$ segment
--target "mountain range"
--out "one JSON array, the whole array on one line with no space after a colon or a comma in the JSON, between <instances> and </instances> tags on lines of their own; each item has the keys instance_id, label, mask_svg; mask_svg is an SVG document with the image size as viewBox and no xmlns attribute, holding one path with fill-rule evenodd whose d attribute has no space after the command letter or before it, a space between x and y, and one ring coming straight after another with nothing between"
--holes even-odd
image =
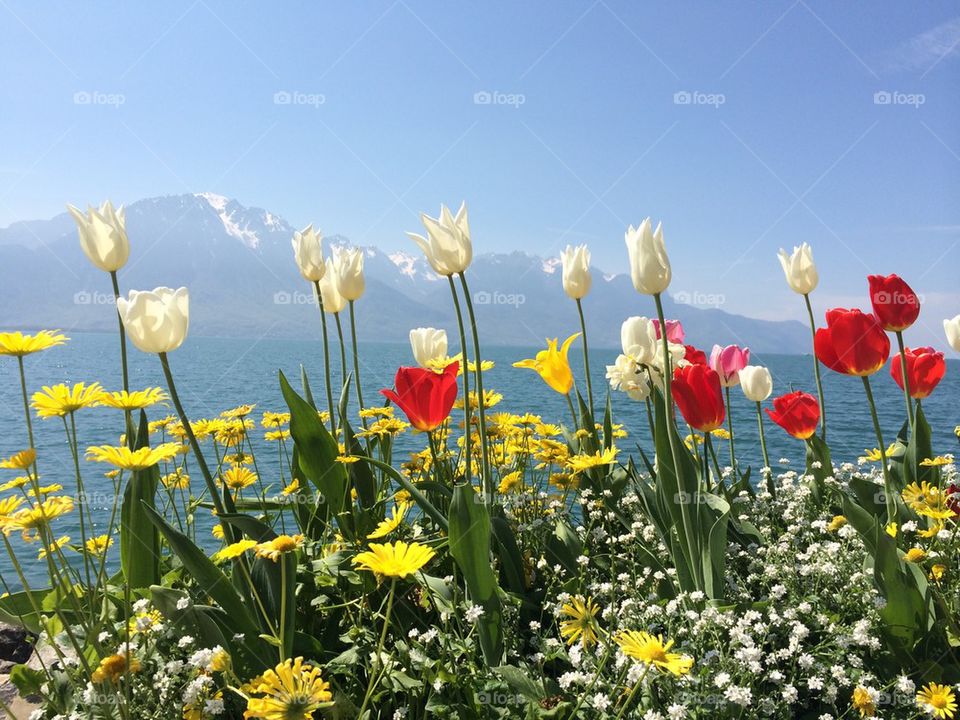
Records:
<instances>
[{"instance_id":1,"label":"mountain range","mask_svg":"<svg viewBox=\"0 0 960 720\"><path fill-rule=\"evenodd\" d=\"M131 243L130 261L119 273L122 290L185 285L191 290L191 333L213 336L266 337L317 336L319 324L310 286L300 277L294 262L290 241L294 228L280 216L210 192L140 199L126 207L126 224ZM86 260L80 248L73 219L65 212L47 220L17 222L0 231L0 326L7 328L60 328L66 331L114 330L110 279ZM517 252L477 254L467 274L481 332L487 344L537 346L547 337L564 337L580 328L575 305L562 291L560 259ZM403 343L411 326L445 327L453 339L456 327L447 280L436 275L411 241L411 251L387 253L375 247L365 247L366 294L356 305L359 338ZM761 353L800 353L810 351L809 329L797 321L764 321L680 302L685 298L664 298L666 315L683 321L688 341L707 350L714 344L742 343ZM592 346L618 347L620 322L628 316L653 314L653 301L636 293L628 275L607 273L593 268L594 286L583 302ZM325 249L350 243L344 236L326 235Z\"/></svg>"}]
</instances>

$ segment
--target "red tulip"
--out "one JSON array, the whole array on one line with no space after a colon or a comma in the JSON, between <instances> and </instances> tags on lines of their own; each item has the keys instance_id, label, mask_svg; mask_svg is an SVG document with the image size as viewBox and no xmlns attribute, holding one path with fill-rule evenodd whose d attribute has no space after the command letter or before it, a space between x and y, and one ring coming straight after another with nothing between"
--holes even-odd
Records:
<instances>
[{"instance_id":1,"label":"red tulip","mask_svg":"<svg viewBox=\"0 0 960 720\"><path fill-rule=\"evenodd\" d=\"M721 426L725 417L725 406L719 376L713 369L705 365L693 364L675 369L671 386L671 394L687 423L693 428L702 432L709 432Z\"/></svg>"},{"instance_id":2,"label":"red tulip","mask_svg":"<svg viewBox=\"0 0 960 720\"><path fill-rule=\"evenodd\" d=\"M907 375L911 397L917 399L925 398L929 396L943 377L946 369L944 354L936 351L930 346L920 348L905 348ZM903 375L901 365L901 358L900 354L894 354L891 363L891 375L903 391Z\"/></svg>"},{"instance_id":3,"label":"red tulip","mask_svg":"<svg viewBox=\"0 0 960 720\"><path fill-rule=\"evenodd\" d=\"M427 369L416 367L400 367L395 376L395 390L385 389L380 390L381 394L388 398L404 412L412 425L422 431L430 431L436 428L449 416L457 396L457 379L459 363L454 361L440 373Z\"/></svg>"},{"instance_id":4,"label":"red tulip","mask_svg":"<svg viewBox=\"0 0 960 720\"><path fill-rule=\"evenodd\" d=\"M871 375L881 369L885 364L890 352L890 342L882 326L875 316L864 313L857 309L831 309L826 312L827 327L816 329L814 347L816 356L822 363L834 371L850 375L863 376Z\"/></svg>"},{"instance_id":5,"label":"red tulip","mask_svg":"<svg viewBox=\"0 0 960 720\"><path fill-rule=\"evenodd\" d=\"M872 275L868 276L871 299L874 312L884 330L892 332L900 332L911 326L917 320L920 310L920 302L918 297L906 282L894 273L888 276Z\"/></svg>"},{"instance_id":6,"label":"red tulip","mask_svg":"<svg viewBox=\"0 0 960 720\"><path fill-rule=\"evenodd\" d=\"M799 439L806 439L812 436L816 430L821 416L817 399L813 395L800 391L796 391L773 399L774 410L765 409L771 419L789 434Z\"/></svg>"},{"instance_id":7,"label":"red tulip","mask_svg":"<svg viewBox=\"0 0 960 720\"><path fill-rule=\"evenodd\" d=\"M960 485L952 484L945 490L946 504L949 509L953 511L954 515L960 516Z\"/></svg>"},{"instance_id":8,"label":"red tulip","mask_svg":"<svg viewBox=\"0 0 960 720\"><path fill-rule=\"evenodd\" d=\"M685 354L684 359L688 362L692 364L707 365L707 358L705 352L691 345L685 345Z\"/></svg>"}]
</instances>

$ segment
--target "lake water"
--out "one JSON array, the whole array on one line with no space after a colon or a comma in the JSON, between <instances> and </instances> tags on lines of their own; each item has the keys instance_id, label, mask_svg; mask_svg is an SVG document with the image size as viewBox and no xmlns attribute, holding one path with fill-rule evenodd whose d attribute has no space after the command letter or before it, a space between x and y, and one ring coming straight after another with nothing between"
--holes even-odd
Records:
<instances>
[{"instance_id":1,"label":"lake water","mask_svg":"<svg viewBox=\"0 0 960 720\"><path fill-rule=\"evenodd\" d=\"M318 340L261 339L255 340L190 337L183 347L169 355L183 404L192 418L210 417L243 403L256 403L257 422L263 410L286 410L278 387L277 372L282 370L298 390L301 363L305 366L318 404L324 407L322 343ZM30 393L46 384L100 381L107 389L120 389L118 339L112 334L76 333L67 345L25 358ZM497 365L484 375L485 387L502 393L504 398L496 410L527 411L542 415L546 422L570 422L566 401L547 387L532 371L511 367L512 362L533 356L538 348L485 346L483 354ZM861 380L839 375L823 368L830 444L835 462L852 460L876 444ZM957 440L952 430L960 421L960 362L950 359L945 379L923 406L934 433L934 449L936 453L957 452ZM15 359L0 357L0 453L5 457L28 445ZM366 404L383 402L376 390L391 386L397 366L413 364L407 345L367 343L361 347L361 378ZM61 482L68 490L75 485L61 420L33 420L43 484ZM812 357L771 355L753 358L752 362L769 366L775 382L774 396L795 389L815 392ZM755 474L761 463L755 409L738 388L732 390L734 427L741 466L753 465ZM619 441L622 459L639 444L652 458L645 406L618 392L613 394L614 420L627 428L630 437ZM122 431L122 412L96 407L77 413L81 448L101 444L116 444ZM905 409L901 392L885 369L872 378L885 440L891 443L904 420ZM805 448L765 417L767 442L772 465L782 457L792 460L792 467L802 466ZM164 384L158 359L129 347L131 389ZM605 365L614 361L618 351L599 348L591 353L594 389L599 415L606 392ZM258 466L266 482L278 485L276 446L263 443L258 451ZM88 493L112 490L103 476L106 465L84 462L82 466ZM69 525L75 513L58 521L57 532L79 540L78 529ZM23 556L31 578L45 573L36 562L35 547ZM18 586L5 554L0 554L0 573L12 588ZM576 344L570 351L575 376L582 379L582 356ZM174 413L172 407L159 406L149 409L150 420ZM397 458L404 445L420 447L420 438L408 434L398 446ZM721 462L730 462L726 441L716 443ZM333 345L334 383L339 379L339 353ZM305 328L305 334L319 334L319 328ZM15 472L7 470L0 478L9 480ZM254 437L263 438L259 425Z\"/></svg>"}]
</instances>

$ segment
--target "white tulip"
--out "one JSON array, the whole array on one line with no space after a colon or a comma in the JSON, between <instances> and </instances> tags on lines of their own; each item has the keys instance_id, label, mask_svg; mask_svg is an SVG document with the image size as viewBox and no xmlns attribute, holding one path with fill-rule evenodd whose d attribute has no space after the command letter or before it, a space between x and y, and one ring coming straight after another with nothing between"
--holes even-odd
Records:
<instances>
[{"instance_id":1,"label":"white tulip","mask_svg":"<svg viewBox=\"0 0 960 720\"><path fill-rule=\"evenodd\" d=\"M628 249L632 281L636 290L642 294L655 295L661 293L669 286L672 276L670 262L666 252L663 237L662 224L658 224L655 231L652 227L652 220L648 217L635 229L631 224L625 233L625 241Z\"/></svg>"},{"instance_id":2,"label":"white tulip","mask_svg":"<svg viewBox=\"0 0 960 720\"><path fill-rule=\"evenodd\" d=\"M338 290L336 272L334 268L333 260L328 258L325 262L326 269L322 279L317 283L319 284L322 308L325 312L333 314L338 313L346 307L347 302Z\"/></svg>"},{"instance_id":3,"label":"white tulip","mask_svg":"<svg viewBox=\"0 0 960 720\"><path fill-rule=\"evenodd\" d=\"M427 231L427 237L408 232L407 235L418 244L432 267L439 274L445 276L461 273L469 266L472 260L472 249L466 204L463 202L455 217L446 206L442 204L439 218L435 219L421 212L421 219Z\"/></svg>"},{"instance_id":4,"label":"white tulip","mask_svg":"<svg viewBox=\"0 0 960 720\"><path fill-rule=\"evenodd\" d=\"M739 371L739 379L744 395L750 400L754 402L762 402L768 398L771 394L773 389L773 383L770 371L765 367L761 366L747 365Z\"/></svg>"},{"instance_id":5,"label":"white tulip","mask_svg":"<svg viewBox=\"0 0 960 720\"><path fill-rule=\"evenodd\" d=\"M437 362L447 359L448 341L446 332L442 329L430 328L415 328L410 331L409 336L412 352L415 360L419 366L425 369L436 369Z\"/></svg>"},{"instance_id":6,"label":"white tulip","mask_svg":"<svg viewBox=\"0 0 960 720\"><path fill-rule=\"evenodd\" d=\"M592 280L589 267L591 256L586 245L581 245L575 248L568 245L561 254L562 268L562 279L564 291L571 299L579 300L586 296L591 288Z\"/></svg>"},{"instance_id":7,"label":"white tulip","mask_svg":"<svg viewBox=\"0 0 960 720\"><path fill-rule=\"evenodd\" d=\"M653 363L658 353L659 346L656 332L656 328L651 320L645 317L638 317L634 316L624 321L621 327L621 341L623 354L632 358L636 363L649 365Z\"/></svg>"},{"instance_id":8,"label":"white tulip","mask_svg":"<svg viewBox=\"0 0 960 720\"><path fill-rule=\"evenodd\" d=\"M115 210L108 199L98 210L89 206L86 214L78 208L71 205L67 206L78 227L81 248L92 264L106 272L114 272L120 269L128 260L130 248L125 228L125 212L122 206Z\"/></svg>"},{"instance_id":9,"label":"white tulip","mask_svg":"<svg viewBox=\"0 0 960 720\"><path fill-rule=\"evenodd\" d=\"M334 267L338 292L348 301L356 301L362 296L365 290L365 280L363 272L364 260L364 251L359 248L338 248L334 256Z\"/></svg>"},{"instance_id":10,"label":"white tulip","mask_svg":"<svg viewBox=\"0 0 960 720\"><path fill-rule=\"evenodd\" d=\"M316 282L323 278L326 268L323 257L322 244L322 235L319 231L315 231L311 223L301 231L295 231L291 241L296 261L301 274L307 281Z\"/></svg>"},{"instance_id":11,"label":"white tulip","mask_svg":"<svg viewBox=\"0 0 960 720\"><path fill-rule=\"evenodd\" d=\"M189 324L189 297L187 288L183 287L176 290L165 287L159 287L151 291L129 291L128 298L117 298L117 308L128 337L137 348L146 353L167 353L180 347L186 338Z\"/></svg>"},{"instance_id":12,"label":"white tulip","mask_svg":"<svg viewBox=\"0 0 960 720\"><path fill-rule=\"evenodd\" d=\"M950 345L955 351L960 352L960 314L951 319L942 321L947 340Z\"/></svg>"},{"instance_id":13,"label":"white tulip","mask_svg":"<svg viewBox=\"0 0 960 720\"><path fill-rule=\"evenodd\" d=\"M812 248L805 242L799 246L795 246L792 253L788 255L784 249L780 249L778 254L787 282L793 291L799 294L805 295L811 292L817 287L819 279L817 270L813 259Z\"/></svg>"},{"instance_id":14,"label":"white tulip","mask_svg":"<svg viewBox=\"0 0 960 720\"><path fill-rule=\"evenodd\" d=\"M668 351L670 358L670 364L671 370L688 364L685 358L686 352L686 348L683 344L668 342ZM664 366L662 347L658 343L658 352L656 352L650 364L662 374ZM659 378L662 383L662 376Z\"/></svg>"}]
</instances>

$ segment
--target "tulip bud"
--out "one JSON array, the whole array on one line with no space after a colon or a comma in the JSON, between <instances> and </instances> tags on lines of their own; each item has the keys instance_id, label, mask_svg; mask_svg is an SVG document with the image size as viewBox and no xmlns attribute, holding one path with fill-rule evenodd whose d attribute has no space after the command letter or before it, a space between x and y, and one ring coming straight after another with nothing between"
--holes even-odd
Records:
<instances>
[{"instance_id":1,"label":"tulip bud","mask_svg":"<svg viewBox=\"0 0 960 720\"><path fill-rule=\"evenodd\" d=\"M667 338L669 342L678 343L683 343L685 337L685 333L680 320L665 320L667 331ZM661 338L660 324L658 319L652 319L656 331L657 339Z\"/></svg>"},{"instance_id":2,"label":"tulip bud","mask_svg":"<svg viewBox=\"0 0 960 720\"><path fill-rule=\"evenodd\" d=\"M959 314L953 318L943 321L944 330L948 342L955 351L960 352L960 314Z\"/></svg>"},{"instance_id":3,"label":"tulip bud","mask_svg":"<svg viewBox=\"0 0 960 720\"><path fill-rule=\"evenodd\" d=\"M449 276L465 271L472 261L472 249L466 204L463 202L455 217L446 206L442 204L439 218L435 219L422 213L421 219L427 231L427 237L408 232L407 235L418 244L433 269L440 275Z\"/></svg>"},{"instance_id":4,"label":"tulip bud","mask_svg":"<svg viewBox=\"0 0 960 720\"><path fill-rule=\"evenodd\" d=\"M175 291L166 287L159 287L151 291L130 291L126 299L121 297L117 299L117 309L127 334L133 344L144 353L167 353L181 346L186 337L189 323L189 297L187 288L181 287Z\"/></svg>"},{"instance_id":5,"label":"tulip bud","mask_svg":"<svg viewBox=\"0 0 960 720\"><path fill-rule=\"evenodd\" d=\"M635 363L648 365L653 363L658 354L658 349L655 326L648 318L634 316L624 321L621 327L621 339L623 354L633 359Z\"/></svg>"},{"instance_id":6,"label":"tulip bud","mask_svg":"<svg viewBox=\"0 0 960 720\"><path fill-rule=\"evenodd\" d=\"M320 292L322 307L325 312L333 314L338 313L344 309L346 305L346 299L340 294L337 283L337 275L334 266L333 260L328 258L325 262L325 271L319 283Z\"/></svg>"},{"instance_id":7,"label":"tulip bud","mask_svg":"<svg viewBox=\"0 0 960 720\"><path fill-rule=\"evenodd\" d=\"M571 299L578 300L586 296L591 288L592 280L589 268L590 260L590 253L586 245L581 245L575 248L568 245L561 254L562 268L562 279L564 291Z\"/></svg>"},{"instance_id":8,"label":"tulip bud","mask_svg":"<svg viewBox=\"0 0 960 720\"><path fill-rule=\"evenodd\" d=\"M792 254L788 255L785 250L780 249L779 257L787 282L793 291L799 294L805 295L811 292L817 287L819 278L814 261L811 247L807 243L803 243L799 246L794 248Z\"/></svg>"},{"instance_id":9,"label":"tulip bud","mask_svg":"<svg viewBox=\"0 0 960 720\"><path fill-rule=\"evenodd\" d=\"M334 256L334 267L338 292L348 301L354 301L360 299L365 290L365 281L363 273L364 253L361 248L338 248Z\"/></svg>"},{"instance_id":10,"label":"tulip bud","mask_svg":"<svg viewBox=\"0 0 960 720\"><path fill-rule=\"evenodd\" d=\"M72 205L67 206L78 227L81 248L92 264L106 272L116 272L126 263L129 256L129 243L125 228L125 212L122 206L115 210L108 199L98 210L89 206L87 214Z\"/></svg>"},{"instance_id":11,"label":"tulip bud","mask_svg":"<svg viewBox=\"0 0 960 720\"><path fill-rule=\"evenodd\" d=\"M436 369L437 362L447 359L448 342L446 332L440 329L430 328L417 328L410 331L409 337L413 355L415 360L420 367L427 369Z\"/></svg>"},{"instance_id":12,"label":"tulip bud","mask_svg":"<svg viewBox=\"0 0 960 720\"><path fill-rule=\"evenodd\" d=\"M739 373L749 362L750 352L748 348L741 348L735 345L724 346L714 345L708 364L718 373L722 387L731 387L736 385L740 382Z\"/></svg>"},{"instance_id":13,"label":"tulip bud","mask_svg":"<svg viewBox=\"0 0 960 720\"><path fill-rule=\"evenodd\" d=\"M909 285L899 276L893 274L888 276L870 275L868 279L870 294L875 317L879 320L883 329L889 332L901 332L911 326L917 320L920 310L920 302L919 298Z\"/></svg>"},{"instance_id":14,"label":"tulip bud","mask_svg":"<svg viewBox=\"0 0 960 720\"><path fill-rule=\"evenodd\" d=\"M750 400L754 402L762 402L768 398L772 393L773 385L771 373L766 367L760 366L748 365L739 370L739 376L741 387L745 396Z\"/></svg>"},{"instance_id":15,"label":"tulip bud","mask_svg":"<svg viewBox=\"0 0 960 720\"><path fill-rule=\"evenodd\" d=\"M323 257L322 246L322 234L314 229L311 223L301 231L295 231L291 240L296 262L302 276L308 281L317 282L324 276L326 268Z\"/></svg>"},{"instance_id":16,"label":"tulip bud","mask_svg":"<svg viewBox=\"0 0 960 720\"><path fill-rule=\"evenodd\" d=\"M661 223L653 230L649 216L635 229L631 224L625 234L625 241L628 249L632 279L635 289L642 294L655 295L661 293L669 286L672 277L670 263L665 248Z\"/></svg>"}]
</instances>

